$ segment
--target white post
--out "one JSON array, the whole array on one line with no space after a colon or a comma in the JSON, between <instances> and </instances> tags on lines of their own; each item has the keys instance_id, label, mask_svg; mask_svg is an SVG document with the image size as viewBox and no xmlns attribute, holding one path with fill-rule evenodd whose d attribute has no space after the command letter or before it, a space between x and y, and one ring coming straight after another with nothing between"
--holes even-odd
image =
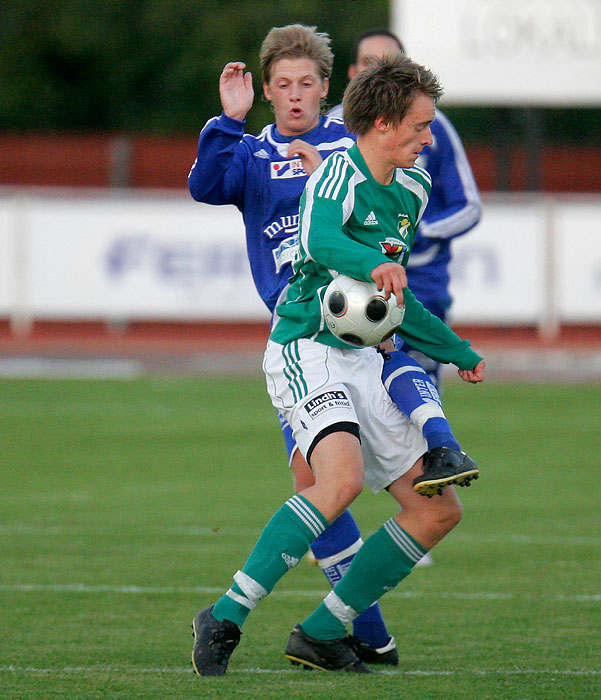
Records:
<instances>
[{"instance_id":1,"label":"white post","mask_svg":"<svg viewBox=\"0 0 601 700\"><path fill-rule=\"evenodd\" d=\"M541 316L538 323L538 332L541 338L546 341L553 341L558 338L561 325L558 308L558 291L557 287L559 278L558 270L557 249L558 244L556 226L556 200L552 197L545 197L542 201L544 224L543 258L541 262L543 267L543 307Z\"/></svg>"},{"instance_id":2,"label":"white post","mask_svg":"<svg viewBox=\"0 0 601 700\"><path fill-rule=\"evenodd\" d=\"M11 332L17 336L26 336L31 332L33 325L33 319L31 313L28 285L29 281L29 272L28 247L29 239L26 216L26 199L23 193L17 193L15 200L15 210L13 234L14 268L14 283L13 308L9 318Z\"/></svg>"}]
</instances>

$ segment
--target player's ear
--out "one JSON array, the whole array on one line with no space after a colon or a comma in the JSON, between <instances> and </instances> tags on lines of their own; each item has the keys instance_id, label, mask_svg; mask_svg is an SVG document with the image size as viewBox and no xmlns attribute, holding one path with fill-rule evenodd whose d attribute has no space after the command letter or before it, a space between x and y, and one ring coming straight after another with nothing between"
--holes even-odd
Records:
<instances>
[{"instance_id":1,"label":"player's ear","mask_svg":"<svg viewBox=\"0 0 601 700\"><path fill-rule=\"evenodd\" d=\"M322 82L322 88L320 96L322 99L326 97L328 93L329 89L329 80L328 78L324 78Z\"/></svg>"},{"instance_id":2,"label":"player's ear","mask_svg":"<svg viewBox=\"0 0 601 700\"><path fill-rule=\"evenodd\" d=\"M374 126L377 131L383 133L389 131L390 127L389 121L384 117L377 117L374 122Z\"/></svg>"},{"instance_id":3,"label":"player's ear","mask_svg":"<svg viewBox=\"0 0 601 700\"><path fill-rule=\"evenodd\" d=\"M263 92L265 97L268 101L272 101L272 96L269 88L269 84L267 83L263 83Z\"/></svg>"},{"instance_id":4,"label":"player's ear","mask_svg":"<svg viewBox=\"0 0 601 700\"><path fill-rule=\"evenodd\" d=\"M354 64L350 64L352 65L349 65L347 73L349 81L353 79L359 72L358 67Z\"/></svg>"}]
</instances>

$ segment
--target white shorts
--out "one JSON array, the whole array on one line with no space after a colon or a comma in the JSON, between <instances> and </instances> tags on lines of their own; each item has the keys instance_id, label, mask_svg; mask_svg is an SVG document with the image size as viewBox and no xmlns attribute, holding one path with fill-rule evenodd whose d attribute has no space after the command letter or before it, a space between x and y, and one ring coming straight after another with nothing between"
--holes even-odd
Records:
<instances>
[{"instance_id":1,"label":"white shorts","mask_svg":"<svg viewBox=\"0 0 601 700\"><path fill-rule=\"evenodd\" d=\"M338 349L307 339L300 339L286 345L268 341L263 364L269 394L274 406L289 423L301 453L306 457L318 435L330 426L342 422L358 424L365 467L365 482L375 494L407 472L428 449L422 434L397 407L390 398L381 381L382 358L374 348L356 349Z\"/></svg>"}]
</instances>

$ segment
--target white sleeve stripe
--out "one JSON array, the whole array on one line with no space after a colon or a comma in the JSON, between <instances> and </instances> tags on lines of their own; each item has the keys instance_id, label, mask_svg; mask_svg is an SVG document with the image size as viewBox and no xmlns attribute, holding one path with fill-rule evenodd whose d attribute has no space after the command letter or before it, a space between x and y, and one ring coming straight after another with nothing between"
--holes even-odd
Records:
<instances>
[{"instance_id":1,"label":"white sleeve stripe","mask_svg":"<svg viewBox=\"0 0 601 700\"><path fill-rule=\"evenodd\" d=\"M325 198L331 198L333 188L336 188L337 182L340 177L344 162L340 157L336 161L334 172L329 184L322 196Z\"/></svg>"},{"instance_id":2,"label":"white sleeve stripe","mask_svg":"<svg viewBox=\"0 0 601 700\"><path fill-rule=\"evenodd\" d=\"M348 165L343 157L336 158L329 175L323 183L318 193L319 197L334 199L339 192L343 182Z\"/></svg>"},{"instance_id":3,"label":"white sleeve stripe","mask_svg":"<svg viewBox=\"0 0 601 700\"><path fill-rule=\"evenodd\" d=\"M439 252L441 247L441 243L435 243L421 253L412 253L406 265L407 268L414 268L431 263L435 259Z\"/></svg>"},{"instance_id":4,"label":"white sleeve stripe","mask_svg":"<svg viewBox=\"0 0 601 700\"><path fill-rule=\"evenodd\" d=\"M202 129L200 133L201 133L213 122L219 119L218 115L214 117L210 118L205 124Z\"/></svg>"},{"instance_id":5,"label":"white sleeve stripe","mask_svg":"<svg viewBox=\"0 0 601 700\"><path fill-rule=\"evenodd\" d=\"M426 224L428 237L444 239L452 237L465 231L470 228L478 222L480 215L480 206L473 202L451 216L432 223L433 224Z\"/></svg>"},{"instance_id":6,"label":"white sleeve stripe","mask_svg":"<svg viewBox=\"0 0 601 700\"><path fill-rule=\"evenodd\" d=\"M335 159L329 163L326 174L322 181L320 189L317 196L322 196L325 189L329 184L331 180L335 175L336 169L337 159Z\"/></svg>"},{"instance_id":7,"label":"white sleeve stripe","mask_svg":"<svg viewBox=\"0 0 601 700\"><path fill-rule=\"evenodd\" d=\"M346 170L348 169L348 163L344 162L344 170L342 171L338 180L338 183L332 195L332 199L336 199L340 192L340 190L345 181Z\"/></svg>"},{"instance_id":8,"label":"white sleeve stripe","mask_svg":"<svg viewBox=\"0 0 601 700\"><path fill-rule=\"evenodd\" d=\"M299 239L301 244L305 251L307 260L312 260L308 244L308 232L310 227L311 215L313 205L315 188L313 187L310 179L306 189L306 202L302 217L302 221L299 221Z\"/></svg>"},{"instance_id":9,"label":"white sleeve stripe","mask_svg":"<svg viewBox=\"0 0 601 700\"><path fill-rule=\"evenodd\" d=\"M316 148L321 151L322 150L326 150L331 151L338 150L342 148L349 148L354 144L354 140L348 137L344 137L332 142L324 142L316 145Z\"/></svg>"},{"instance_id":10,"label":"white sleeve stripe","mask_svg":"<svg viewBox=\"0 0 601 700\"><path fill-rule=\"evenodd\" d=\"M467 201L464 207L450 216L430 224L426 224L428 236L439 238L448 238L461 233L475 225L479 219L481 211L481 198L467 157L459 136L451 126L449 121L445 115L437 110L436 119L443 127L452 147L456 166L460 181Z\"/></svg>"}]
</instances>

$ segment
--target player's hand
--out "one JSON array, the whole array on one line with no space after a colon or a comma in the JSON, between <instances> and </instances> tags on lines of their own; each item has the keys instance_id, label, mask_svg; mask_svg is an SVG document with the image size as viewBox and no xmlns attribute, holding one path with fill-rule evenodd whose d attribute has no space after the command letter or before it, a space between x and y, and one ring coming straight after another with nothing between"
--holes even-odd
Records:
<instances>
[{"instance_id":1,"label":"player's hand","mask_svg":"<svg viewBox=\"0 0 601 700\"><path fill-rule=\"evenodd\" d=\"M405 269L402 265L391 261L378 266L371 271L371 277L376 284L379 290L385 292L385 297L387 300L392 292L396 295L398 307L403 306L403 289L408 286L407 277Z\"/></svg>"},{"instance_id":2,"label":"player's hand","mask_svg":"<svg viewBox=\"0 0 601 700\"><path fill-rule=\"evenodd\" d=\"M229 117L241 121L245 119L246 115L252 106L254 98L254 92L252 84L252 76L250 72L244 73L247 64L241 62L229 62L224 68L219 80L219 87L220 97L224 112Z\"/></svg>"},{"instance_id":3,"label":"player's hand","mask_svg":"<svg viewBox=\"0 0 601 700\"><path fill-rule=\"evenodd\" d=\"M302 161L303 167L308 176L310 176L320 164L323 159L318 149L314 146L300 139L296 139L289 144L288 153L288 158L292 158L297 155Z\"/></svg>"},{"instance_id":4,"label":"player's hand","mask_svg":"<svg viewBox=\"0 0 601 700\"><path fill-rule=\"evenodd\" d=\"M472 370L458 370L458 373L462 380L472 383L482 382L484 379L485 361L481 360Z\"/></svg>"}]
</instances>

